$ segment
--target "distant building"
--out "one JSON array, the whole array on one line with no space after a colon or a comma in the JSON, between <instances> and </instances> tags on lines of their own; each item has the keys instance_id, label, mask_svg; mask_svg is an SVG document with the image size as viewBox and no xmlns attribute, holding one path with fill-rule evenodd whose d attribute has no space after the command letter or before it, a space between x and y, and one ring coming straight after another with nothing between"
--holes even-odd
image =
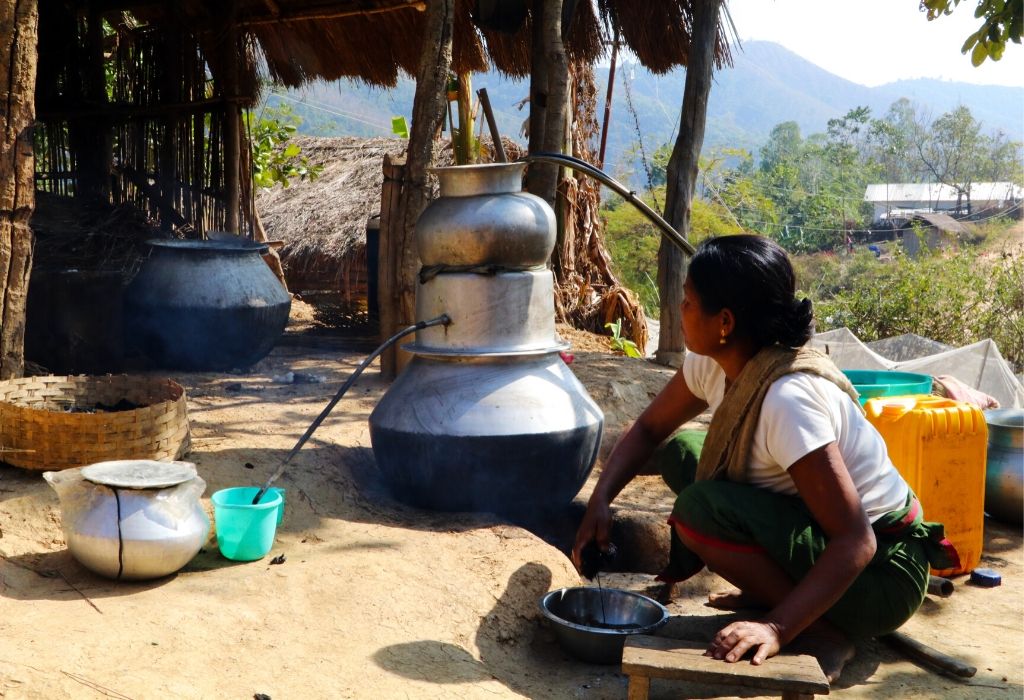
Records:
<instances>
[{"instance_id":1,"label":"distant building","mask_svg":"<svg viewBox=\"0 0 1024 700\"><path fill-rule=\"evenodd\" d=\"M897 232L902 240L905 252L912 257L917 257L925 247L934 250L954 248L965 238L973 234L971 226L955 219L944 213L918 213L909 216L899 227Z\"/></svg>"},{"instance_id":2,"label":"distant building","mask_svg":"<svg viewBox=\"0 0 1024 700\"><path fill-rule=\"evenodd\" d=\"M957 189L948 185L932 183L888 183L867 185L863 201L872 203L874 209L873 218L875 222L896 219L906 220L919 213L956 213L967 214L968 199L958 193ZM1019 214L1024 200L1024 188L1011 182L977 182L970 186L970 218L978 218L1004 212Z\"/></svg>"}]
</instances>

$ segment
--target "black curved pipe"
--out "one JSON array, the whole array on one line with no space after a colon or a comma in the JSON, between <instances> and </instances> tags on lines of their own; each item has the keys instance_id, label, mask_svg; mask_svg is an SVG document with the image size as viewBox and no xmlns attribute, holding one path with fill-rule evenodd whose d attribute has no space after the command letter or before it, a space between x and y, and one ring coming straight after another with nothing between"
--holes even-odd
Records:
<instances>
[{"instance_id":1,"label":"black curved pipe","mask_svg":"<svg viewBox=\"0 0 1024 700\"><path fill-rule=\"evenodd\" d=\"M519 161L526 162L544 162L562 166L581 172L607 186L633 205L653 223L660 229L662 234L685 253L691 256L696 252L694 246L656 212L634 193L616 180L595 166L575 157L557 153L541 152L524 156Z\"/></svg>"}]
</instances>

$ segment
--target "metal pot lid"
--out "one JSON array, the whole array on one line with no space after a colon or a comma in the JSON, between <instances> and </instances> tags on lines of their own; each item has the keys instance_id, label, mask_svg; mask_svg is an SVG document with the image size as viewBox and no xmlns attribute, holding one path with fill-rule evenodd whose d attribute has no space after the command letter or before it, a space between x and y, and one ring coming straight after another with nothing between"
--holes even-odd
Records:
<instances>
[{"instance_id":1,"label":"metal pot lid","mask_svg":"<svg viewBox=\"0 0 1024 700\"><path fill-rule=\"evenodd\" d=\"M98 463L82 468L81 473L82 477L94 483L113 487L137 489L166 488L190 481L198 475L194 463L176 461L172 462L162 462L151 460L117 460Z\"/></svg>"}]
</instances>

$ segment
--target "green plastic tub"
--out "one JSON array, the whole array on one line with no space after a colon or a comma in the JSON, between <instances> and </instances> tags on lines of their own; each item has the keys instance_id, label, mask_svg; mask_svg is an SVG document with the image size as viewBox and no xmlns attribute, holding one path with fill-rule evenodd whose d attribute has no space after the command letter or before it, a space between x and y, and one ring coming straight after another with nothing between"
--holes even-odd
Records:
<instances>
[{"instance_id":1,"label":"green plastic tub","mask_svg":"<svg viewBox=\"0 0 1024 700\"><path fill-rule=\"evenodd\" d=\"M843 370L844 374L848 377L860 396L860 402L862 406L868 399L880 397L931 394L932 380L931 375L885 370Z\"/></svg>"},{"instance_id":2,"label":"green plastic tub","mask_svg":"<svg viewBox=\"0 0 1024 700\"><path fill-rule=\"evenodd\" d=\"M229 559L239 561L253 561L263 558L272 547L280 517L283 512L283 490L270 488L258 504L253 505L252 500L259 491L259 487L234 487L217 491L212 496L217 543L222 555Z\"/></svg>"}]
</instances>

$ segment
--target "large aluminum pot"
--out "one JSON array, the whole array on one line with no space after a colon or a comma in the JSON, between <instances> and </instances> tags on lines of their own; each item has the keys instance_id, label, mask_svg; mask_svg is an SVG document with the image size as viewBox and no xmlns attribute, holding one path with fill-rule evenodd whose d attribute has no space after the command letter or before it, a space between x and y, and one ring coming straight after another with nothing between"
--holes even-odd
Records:
<instances>
[{"instance_id":1,"label":"large aluminum pot","mask_svg":"<svg viewBox=\"0 0 1024 700\"><path fill-rule=\"evenodd\" d=\"M183 482L164 487L134 488L110 486L89 481L81 473L89 467L43 473L44 477L56 491L60 500L62 527L69 552L85 567L102 576L119 580L143 580L169 575L185 565L199 552L209 533L210 521L199 500L206 486L204 480L195 474L194 464L182 462L160 463L147 460L124 460L89 466L124 465L190 467L192 476Z\"/></svg>"},{"instance_id":2,"label":"large aluminum pot","mask_svg":"<svg viewBox=\"0 0 1024 700\"><path fill-rule=\"evenodd\" d=\"M500 163L430 169L440 181L440 198L433 201L420 216L415 227L417 247L422 265L471 266L493 265L520 268L545 265L551 256L556 238L556 224L553 210L540 198L522 191L522 177L525 163Z\"/></svg>"},{"instance_id":3,"label":"large aluminum pot","mask_svg":"<svg viewBox=\"0 0 1024 700\"><path fill-rule=\"evenodd\" d=\"M268 246L248 241L159 239L149 241L151 254L125 292L126 342L158 366L194 370L224 370L249 366L265 356L285 329L290 309L290 296L262 259Z\"/></svg>"},{"instance_id":4,"label":"large aluminum pot","mask_svg":"<svg viewBox=\"0 0 1024 700\"><path fill-rule=\"evenodd\" d=\"M594 464L603 426L603 413L556 352L543 355L496 358L449 358L415 357L376 406L369 419L371 440L376 461L398 499L421 507L450 511L482 511L512 514L566 506L579 491Z\"/></svg>"},{"instance_id":5,"label":"large aluminum pot","mask_svg":"<svg viewBox=\"0 0 1024 700\"><path fill-rule=\"evenodd\" d=\"M468 273L449 273L439 275L419 286L416 299L417 318L428 319L447 313L453 322L448 326L436 326L417 331L415 344L407 349L422 354L510 354L550 351L567 347L556 338L555 326L553 276L548 269L531 271L509 272L492 275Z\"/></svg>"},{"instance_id":6,"label":"large aluminum pot","mask_svg":"<svg viewBox=\"0 0 1024 700\"><path fill-rule=\"evenodd\" d=\"M988 430L988 445L985 488L985 509L992 517L1010 524L1021 525L1024 518L1024 462L1024 409L1009 408L984 411Z\"/></svg>"}]
</instances>

